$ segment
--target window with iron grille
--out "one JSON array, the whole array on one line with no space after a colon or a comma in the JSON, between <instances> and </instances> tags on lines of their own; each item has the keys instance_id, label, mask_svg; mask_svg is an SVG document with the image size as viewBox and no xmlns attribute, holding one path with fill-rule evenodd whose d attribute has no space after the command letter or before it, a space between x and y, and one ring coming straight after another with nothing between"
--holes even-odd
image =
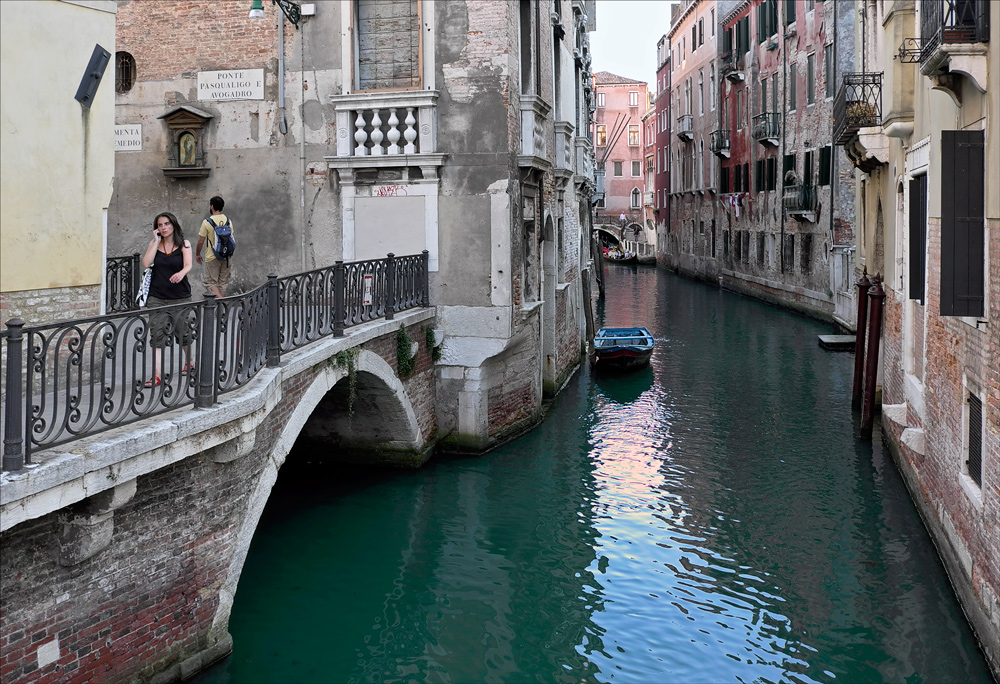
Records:
<instances>
[{"instance_id":1,"label":"window with iron grille","mask_svg":"<svg viewBox=\"0 0 1000 684\"><path fill-rule=\"evenodd\" d=\"M783 262L784 267L787 271L791 271L794 267L795 239L795 234L786 234L783 246Z\"/></svg>"},{"instance_id":2,"label":"window with iron grille","mask_svg":"<svg viewBox=\"0 0 1000 684\"><path fill-rule=\"evenodd\" d=\"M812 258L812 234L803 234L800 239L801 253L800 265L802 274L808 274L811 272Z\"/></svg>"},{"instance_id":3,"label":"window with iron grille","mask_svg":"<svg viewBox=\"0 0 1000 684\"><path fill-rule=\"evenodd\" d=\"M967 439L968 443L966 464L969 477L981 488L982 484L982 450L983 422L982 401L977 394L970 392L968 396L968 432Z\"/></svg>"},{"instance_id":4,"label":"window with iron grille","mask_svg":"<svg viewBox=\"0 0 1000 684\"><path fill-rule=\"evenodd\" d=\"M133 56L127 52L121 51L116 53L116 72L115 91L118 93L128 92L133 86L136 78L136 64Z\"/></svg>"}]
</instances>

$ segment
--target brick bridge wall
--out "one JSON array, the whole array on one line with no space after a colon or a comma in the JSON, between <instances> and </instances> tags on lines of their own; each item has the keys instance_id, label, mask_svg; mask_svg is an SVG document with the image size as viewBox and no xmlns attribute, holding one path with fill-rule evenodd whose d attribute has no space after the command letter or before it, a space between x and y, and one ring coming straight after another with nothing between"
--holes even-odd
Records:
<instances>
[{"instance_id":1,"label":"brick bridge wall","mask_svg":"<svg viewBox=\"0 0 1000 684\"><path fill-rule=\"evenodd\" d=\"M125 460L105 471L94 471L106 489L65 507L63 502L50 506L53 510L10 527L0 534L0 577L2 581L0 645L3 655L0 678L4 682L56 682L179 681L231 651L228 620L239 577L253 533L284 458L321 399L340 381L346 381L347 370L329 361L339 349L358 347L357 372L380 378L388 389L382 398L406 396L407 425L396 426L396 435L411 431L417 451L434 441L436 426L433 401L434 370L423 327L433 324L432 313L406 316L406 331L419 345L413 374L401 381L397 376L396 321L380 322L380 335L344 344L341 339L317 343L271 372L271 382L259 377L235 399L206 410L175 412L132 427L153 432L163 425L174 426L155 448L166 465L135 475ZM238 401L253 404L242 418L232 420L221 439L212 418L231 416ZM143 436L125 435L123 451L133 454L149 445ZM200 422L200 432L182 437L184 420ZM95 455L84 442L72 457ZM47 493L70 498L72 487ZM4 515L19 515L14 507L4 507Z\"/></svg>"}]
</instances>

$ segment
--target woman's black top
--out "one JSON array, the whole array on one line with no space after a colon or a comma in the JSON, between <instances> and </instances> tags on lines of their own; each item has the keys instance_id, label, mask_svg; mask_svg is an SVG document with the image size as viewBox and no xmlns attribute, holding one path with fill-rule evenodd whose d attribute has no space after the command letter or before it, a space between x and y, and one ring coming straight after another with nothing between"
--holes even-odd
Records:
<instances>
[{"instance_id":1,"label":"woman's black top","mask_svg":"<svg viewBox=\"0 0 1000 684\"><path fill-rule=\"evenodd\" d=\"M179 283L171 283L169 277L182 270L184 266L183 259L183 249L176 246L171 254L167 254L157 249L154 257L152 274L150 285L149 295L163 300L184 299L191 297L191 287L186 275Z\"/></svg>"}]
</instances>

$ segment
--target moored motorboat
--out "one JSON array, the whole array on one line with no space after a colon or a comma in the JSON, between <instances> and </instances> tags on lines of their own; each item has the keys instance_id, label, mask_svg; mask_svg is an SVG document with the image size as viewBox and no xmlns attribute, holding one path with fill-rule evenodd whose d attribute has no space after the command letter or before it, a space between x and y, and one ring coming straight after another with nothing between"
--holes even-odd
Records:
<instances>
[{"instance_id":1,"label":"moored motorboat","mask_svg":"<svg viewBox=\"0 0 1000 684\"><path fill-rule=\"evenodd\" d=\"M601 328L597 333L594 340L594 353L592 361L595 366L627 370L643 367L648 364L654 347L654 340L646 328L639 327L631 328Z\"/></svg>"}]
</instances>

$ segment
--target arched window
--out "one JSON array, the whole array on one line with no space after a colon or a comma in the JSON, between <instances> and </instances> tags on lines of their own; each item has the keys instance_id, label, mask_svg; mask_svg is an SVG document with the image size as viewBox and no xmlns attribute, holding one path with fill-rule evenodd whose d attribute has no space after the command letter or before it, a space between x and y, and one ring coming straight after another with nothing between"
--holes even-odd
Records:
<instances>
[{"instance_id":1,"label":"arched window","mask_svg":"<svg viewBox=\"0 0 1000 684\"><path fill-rule=\"evenodd\" d=\"M631 193L631 209L639 209L641 206L641 194L640 190L636 187L634 187Z\"/></svg>"},{"instance_id":2,"label":"arched window","mask_svg":"<svg viewBox=\"0 0 1000 684\"><path fill-rule=\"evenodd\" d=\"M133 87L136 76L136 67L134 57L130 54L123 51L116 52L115 91L119 93L127 92Z\"/></svg>"},{"instance_id":3,"label":"arched window","mask_svg":"<svg viewBox=\"0 0 1000 684\"><path fill-rule=\"evenodd\" d=\"M703 70L699 70L698 90L699 110L699 114L704 114L705 110L704 101L704 77Z\"/></svg>"},{"instance_id":4,"label":"arched window","mask_svg":"<svg viewBox=\"0 0 1000 684\"><path fill-rule=\"evenodd\" d=\"M710 110L714 111L715 107L715 91L716 87L715 80L715 68L713 63L710 67L709 92L709 100Z\"/></svg>"}]
</instances>

